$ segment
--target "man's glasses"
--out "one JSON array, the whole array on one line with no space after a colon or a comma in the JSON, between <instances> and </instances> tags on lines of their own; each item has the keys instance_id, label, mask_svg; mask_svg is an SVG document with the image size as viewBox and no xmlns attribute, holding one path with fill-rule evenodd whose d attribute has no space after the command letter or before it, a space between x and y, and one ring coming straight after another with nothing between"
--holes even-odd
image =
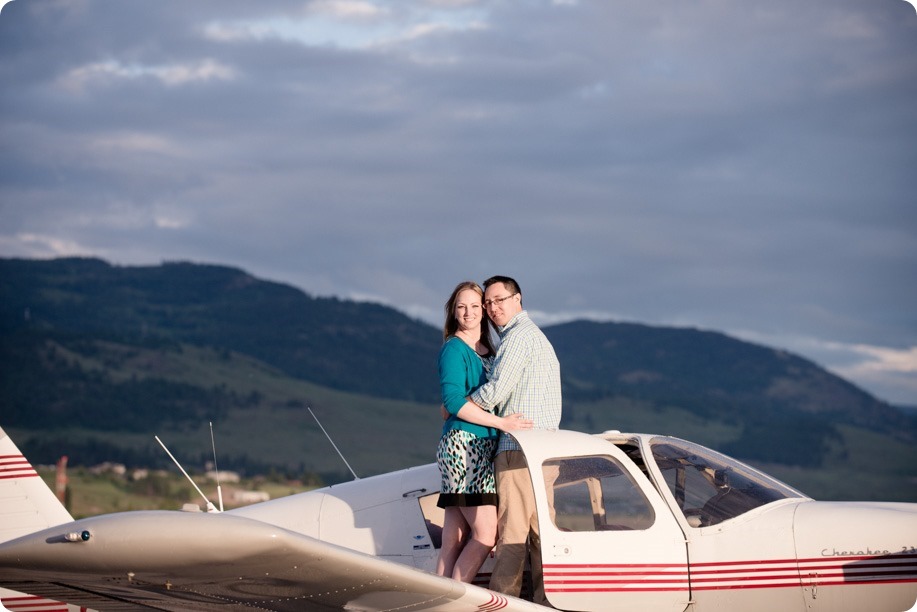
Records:
<instances>
[{"instance_id":1,"label":"man's glasses","mask_svg":"<svg viewBox=\"0 0 917 612\"><path fill-rule=\"evenodd\" d=\"M513 297L518 294L518 292L507 296L490 300L485 300L484 303L485 308L489 308L495 306L499 306L505 301Z\"/></svg>"}]
</instances>

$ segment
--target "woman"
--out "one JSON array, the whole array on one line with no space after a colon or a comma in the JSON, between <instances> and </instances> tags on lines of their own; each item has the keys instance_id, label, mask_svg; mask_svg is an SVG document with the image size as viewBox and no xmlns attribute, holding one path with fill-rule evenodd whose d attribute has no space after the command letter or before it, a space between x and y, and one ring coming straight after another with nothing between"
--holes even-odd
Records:
<instances>
[{"instance_id":1,"label":"woman","mask_svg":"<svg viewBox=\"0 0 917 612\"><path fill-rule=\"evenodd\" d=\"M438 357L443 406L448 413L437 452L437 459L442 479L441 491L438 503L445 511L441 553L437 565L437 574L470 583L495 544L497 525L496 505L497 501L492 459L498 438L497 430L510 431L531 427L531 422L520 415L503 418L482 410L474 414L474 423L456 417L472 391L485 382L494 354L490 336L490 327L483 308L483 291L476 283L465 281L455 288L445 306L444 344Z\"/></svg>"}]
</instances>

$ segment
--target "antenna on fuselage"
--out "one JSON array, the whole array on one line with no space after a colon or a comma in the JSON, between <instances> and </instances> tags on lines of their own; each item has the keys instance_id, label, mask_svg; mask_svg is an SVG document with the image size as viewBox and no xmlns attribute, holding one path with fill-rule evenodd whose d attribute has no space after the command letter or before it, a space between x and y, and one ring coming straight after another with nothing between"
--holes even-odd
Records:
<instances>
[{"instance_id":1,"label":"antenna on fuselage","mask_svg":"<svg viewBox=\"0 0 917 612\"><path fill-rule=\"evenodd\" d=\"M209 422L212 445L214 461L214 470L216 477L217 489L220 513L224 510L223 504L222 491L221 493L220 473L218 468L213 429L212 422Z\"/></svg>"},{"instance_id":2,"label":"antenna on fuselage","mask_svg":"<svg viewBox=\"0 0 917 612\"><path fill-rule=\"evenodd\" d=\"M359 478L351 467L338 448L335 444L330 436L324 428L317 417L312 410L310 406L307 406L307 409L313 417L320 428L333 447L352 474L355 480L359 480Z\"/></svg>"},{"instance_id":3,"label":"antenna on fuselage","mask_svg":"<svg viewBox=\"0 0 917 612\"><path fill-rule=\"evenodd\" d=\"M168 449L158 436L153 436L162 447L180 470L205 501L208 513L213 513L220 512L215 507L203 493Z\"/></svg>"}]
</instances>

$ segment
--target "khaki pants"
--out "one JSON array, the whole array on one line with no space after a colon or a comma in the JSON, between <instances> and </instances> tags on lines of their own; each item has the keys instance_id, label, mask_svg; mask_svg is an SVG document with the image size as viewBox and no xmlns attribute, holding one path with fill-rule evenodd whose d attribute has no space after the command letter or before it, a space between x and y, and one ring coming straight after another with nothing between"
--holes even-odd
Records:
<instances>
[{"instance_id":1,"label":"khaki pants","mask_svg":"<svg viewBox=\"0 0 917 612\"><path fill-rule=\"evenodd\" d=\"M544 593L541 547L534 496L526 462L523 453L517 449L499 453L495 460L496 485L499 498L498 513L498 537L495 554L495 563L489 586L491 590L518 597L521 590L523 573L526 557L526 542L529 547L535 603L547 605Z\"/></svg>"}]
</instances>

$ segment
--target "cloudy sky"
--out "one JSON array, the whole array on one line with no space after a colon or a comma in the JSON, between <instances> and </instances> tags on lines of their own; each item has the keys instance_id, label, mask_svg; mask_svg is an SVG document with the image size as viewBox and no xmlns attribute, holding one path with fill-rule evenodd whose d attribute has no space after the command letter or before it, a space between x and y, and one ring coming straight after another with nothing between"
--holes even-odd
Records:
<instances>
[{"instance_id":1,"label":"cloudy sky","mask_svg":"<svg viewBox=\"0 0 917 612\"><path fill-rule=\"evenodd\" d=\"M582 317L713 329L808 357L889 402L917 405L917 10L905 0L377 0L156 0L13 0L0 11L0 256L39 258L90 254L120 265L151 265L176 260L236 265L261 278L287 282L310 293L382 302L438 325L443 302L457 281L507 273L521 281L526 306L543 325Z\"/></svg>"}]
</instances>

